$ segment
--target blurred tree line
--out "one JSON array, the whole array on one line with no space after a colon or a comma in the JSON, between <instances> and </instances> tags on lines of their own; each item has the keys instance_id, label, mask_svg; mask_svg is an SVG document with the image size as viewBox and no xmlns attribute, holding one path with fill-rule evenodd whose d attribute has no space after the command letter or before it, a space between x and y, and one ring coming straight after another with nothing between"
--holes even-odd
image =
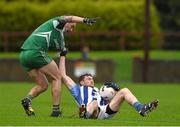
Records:
<instances>
[{"instance_id":1,"label":"blurred tree line","mask_svg":"<svg viewBox=\"0 0 180 127\"><path fill-rule=\"evenodd\" d=\"M86 17L96 17L100 16L101 18L100 22L97 22L97 24L90 27L86 25L78 25L76 31L94 32L101 31L105 32L106 31L113 31L136 32L144 32L144 0L87 0L29 0L0 0L0 31L31 31L44 22L49 19L56 16L68 14L81 16ZM128 36L124 39L127 42L126 47L130 49L137 48L143 48L143 36L139 35L140 36ZM151 4L151 32L160 32L161 30L159 23L160 19L157 11L154 5L155 4ZM153 36L151 42L151 48L159 48L162 44L162 38L158 36ZM91 44L92 47L96 45L95 49L101 48L102 44L98 44L98 38ZM116 43L112 44L106 42L106 46L112 47L112 49L117 49ZM75 38L71 38L73 42L73 40L79 41L78 37L73 37Z\"/></svg>"},{"instance_id":2,"label":"blurred tree line","mask_svg":"<svg viewBox=\"0 0 180 127\"><path fill-rule=\"evenodd\" d=\"M160 19L160 24L163 31L168 32L179 32L180 30L180 0L154 0L154 3L159 13ZM166 37L165 40L164 48L171 49L180 49L180 36L176 36L178 37Z\"/></svg>"},{"instance_id":3,"label":"blurred tree line","mask_svg":"<svg viewBox=\"0 0 180 127\"><path fill-rule=\"evenodd\" d=\"M144 0L138 0L138 2L135 0L96 0L40 0L6 0L0 2L0 30L2 31L6 30L11 31L23 30L27 31L35 29L38 26L45 21L53 17L66 14L77 15L85 17L96 17L101 16L101 22L97 25L95 25L89 28L85 25L79 25L78 29L85 31L107 31L111 30L116 31L138 31L143 32L144 28ZM156 11L153 5L151 6L152 20L152 24L151 22L153 32L159 32L160 30L158 23L158 19Z\"/></svg>"}]
</instances>

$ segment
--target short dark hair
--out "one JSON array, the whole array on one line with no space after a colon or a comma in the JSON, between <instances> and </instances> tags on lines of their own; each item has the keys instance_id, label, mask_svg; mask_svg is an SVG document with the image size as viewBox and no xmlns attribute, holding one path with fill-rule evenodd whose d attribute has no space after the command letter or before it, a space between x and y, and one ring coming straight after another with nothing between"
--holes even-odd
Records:
<instances>
[{"instance_id":1,"label":"short dark hair","mask_svg":"<svg viewBox=\"0 0 180 127\"><path fill-rule=\"evenodd\" d=\"M84 74L79 77L79 85L81 81L84 80L85 75L86 76L90 76L93 77L91 74L87 73Z\"/></svg>"}]
</instances>

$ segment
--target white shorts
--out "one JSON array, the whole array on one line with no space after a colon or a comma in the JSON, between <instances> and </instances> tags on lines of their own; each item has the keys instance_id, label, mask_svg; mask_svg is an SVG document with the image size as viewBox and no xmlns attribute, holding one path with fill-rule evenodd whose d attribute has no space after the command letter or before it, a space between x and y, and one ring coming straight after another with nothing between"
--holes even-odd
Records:
<instances>
[{"instance_id":1,"label":"white shorts","mask_svg":"<svg viewBox=\"0 0 180 127\"><path fill-rule=\"evenodd\" d=\"M106 111L107 105L103 106L99 106L100 110L100 111L98 115L97 119L109 119L113 117L116 113L110 115L106 113Z\"/></svg>"}]
</instances>

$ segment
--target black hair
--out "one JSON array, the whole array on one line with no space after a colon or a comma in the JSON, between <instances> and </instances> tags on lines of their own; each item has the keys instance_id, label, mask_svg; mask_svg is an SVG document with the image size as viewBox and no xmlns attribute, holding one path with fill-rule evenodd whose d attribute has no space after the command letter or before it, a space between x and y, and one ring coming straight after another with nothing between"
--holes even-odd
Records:
<instances>
[{"instance_id":1,"label":"black hair","mask_svg":"<svg viewBox=\"0 0 180 127\"><path fill-rule=\"evenodd\" d=\"M91 74L87 73L84 74L79 77L79 85L81 81L84 80L85 75L86 76L90 76L93 77Z\"/></svg>"}]
</instances>

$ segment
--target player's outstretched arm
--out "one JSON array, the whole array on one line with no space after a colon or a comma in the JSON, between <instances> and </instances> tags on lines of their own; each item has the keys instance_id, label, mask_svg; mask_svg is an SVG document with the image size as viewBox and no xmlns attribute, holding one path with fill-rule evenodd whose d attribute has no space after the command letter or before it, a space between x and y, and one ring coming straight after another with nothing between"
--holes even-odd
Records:
<instances>
[{"instance_id":1,"label":"player's outstretched arm","mask_svg":"<svg viewBox=\"0 0 180 127\"><path fill-rule=\"evenodd\" d=\"M65 56L67 53L68 52L66 48L65 50L60 53L60 58L59 69L61 73L63 81L70 90L75 84L75 82L68 76L66 74L65 60Z\"/></svg>"},{"instance_id":2,"label":"player's outstretched arm","mask_svg":"<svg viewBox=\"0 0 180 127\"><path fill-rule=\"evenodd\" d=\"M96 22L99 18L100 17L92 18L85 18L77 16L64 16L63 20L68 23L68 22L79 23L85 23L90 25L94 23L96 23Z\"/></svg>"},{"instance_id":3,"label":"player's outstretched arm","mask_svg":"<svg viewBox=\"0 0 180 127\"><path fill-rule=\"evenodd\" d=\"M80 107L82 103L81 94L80 95L80 90L79 86L75 84L75 83L70 77L66 75L65 58L65 57L68 51L66 49L60 53L60 60L59 67L62 77L63 80L66 85L69 89L71 93L78 105L78 107Z\"/></svg>"}]
</instances>

